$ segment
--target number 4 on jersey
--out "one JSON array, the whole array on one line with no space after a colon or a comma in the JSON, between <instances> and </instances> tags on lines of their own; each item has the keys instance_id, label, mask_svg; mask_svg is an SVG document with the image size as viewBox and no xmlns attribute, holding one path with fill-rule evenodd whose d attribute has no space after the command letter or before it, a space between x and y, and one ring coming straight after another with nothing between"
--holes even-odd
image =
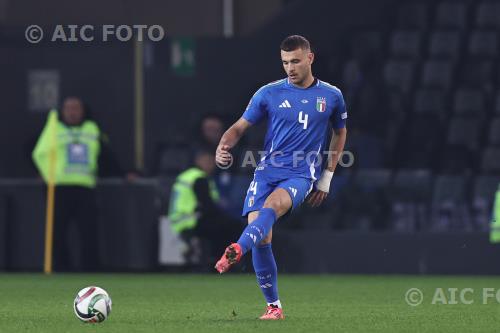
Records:
<instances>
[{"instance_id":1,"label":"number 4 on jersey","mask_svg":"<svg viewBox=\"0 0 500 333\"><path fill-rule=\"evenodd\" d=\"M252 192L254 196L255 195L257 194L257 182L253 181L252 181L247 192L248 194L248 192Z\"/></svg>"},{"instance_id":2,"label":"number 4 on jersey","mask_svg":"<svg viewBox=\"0 0 500 333\"><path fill-rule=\"evenodd\" d=\"M303 124L303 128L304 130L307 129L308 119L308 114L304 114L303 111L300 111L298 121Z\"/></svg>"}]
</instances>

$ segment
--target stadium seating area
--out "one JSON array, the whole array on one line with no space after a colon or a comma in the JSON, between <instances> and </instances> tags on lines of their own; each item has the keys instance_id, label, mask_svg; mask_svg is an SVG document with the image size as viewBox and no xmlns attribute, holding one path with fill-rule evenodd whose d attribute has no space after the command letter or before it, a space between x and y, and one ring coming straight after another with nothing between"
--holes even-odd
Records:
<instances>
[{"instance_id":1,"label":"stadium seating area","mask_svg":"<svg viewBox=\"0 0 500 333\"><path fill-rule=\"evenodd\" d=\"M433 4L416 2L400 4L394 18L384 31L368 29L354 32L358 38L349 40L351 55L339 68L342 85L350 110L350 130L347 149L353 151L357 159L353 169L338 176L334 184L336 195L335 211L333 218L329 212L319 213L307 209L311 228L320 225L345 229L387 229L406 232L418 231L487 230L490 220L493 197L500 180L500 71L499 60L500 2L445 1Z\"/></svg>"},{"instance_id":2,"label":"stadium seating area","mask_svg":"<svg viewBox=\"0 0 500 333\"><path fill-rule=\"evenodd\" d=\"M351 120L366 135L374 135L394 142L387 142L385 147L387 156L379 166L395 168L428 168L445 173L471 170L481 172L500 172L500 159L496 158L499 132L500 74L498 66L498 30L500 23L500 4L495 2L472 3L466 2L442 2L431 6L426 3L403 4L399 8L393 26L386 31L364 31L357 33L360 39L351 44L351 58L343 66L343 88L347 93L352 115ZM373 126L375 121L385 124ZM396 133L386 137L387 131Z\"/></svg>"},{"instance_id":3,"label":"stadium seating area","mask_svg":"<svg viewBox=\"0 0 500 333\"><path fill-rule=\"evenodd\" d=\"M493 195L500 181L500 15L500 2L446 1L432 4L428 2L401 3L388 23L356 30L346 35L343 50L334 49L332 59L343 59L328 66L331 81L342 88L350 112L348 141L346 149L353 152L356 160L353 167L339 170L334 178L332 204L315 211L305 207L286 225L295 227L375 230L413 231L487 230L490 221ZM227 192L233 211L239 211L251 169L235 171ZM259 150L264 128L250 131L245 149ZM181 167L178 153L174 153L177 158L161 157L159 171L172 171Z\"/></svg>"}]
</instances>

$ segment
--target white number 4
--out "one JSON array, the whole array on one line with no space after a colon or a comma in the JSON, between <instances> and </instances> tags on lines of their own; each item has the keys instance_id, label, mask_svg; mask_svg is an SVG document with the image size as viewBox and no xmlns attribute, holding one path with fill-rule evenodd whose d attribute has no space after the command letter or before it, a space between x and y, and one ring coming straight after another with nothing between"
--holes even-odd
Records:
<instances>
[{"instance_id":1,"label":"white number 4","mask_svg":"<svg viewBox=\"0 0 500 333\"><path fill-rule=\"evenodd\" d=\"M256 195L257 191L257 182L253 181L252 181L249 187L248 193L249 192L253 192L253 195Z\"/></svg>"},{"instance_id":2,"label":"white number 4","mask_svg":"<svg viewBox=\"0 0 500 333\"><path fill-rule=\"evenodd\" d=\"M303 111L300 111L298 121L303 124L303 128L304 130L307 129L308 118L308 114L304 114ZM305 117L302 116L306 115L305 116Z\"/></svg>"}]
</instances>

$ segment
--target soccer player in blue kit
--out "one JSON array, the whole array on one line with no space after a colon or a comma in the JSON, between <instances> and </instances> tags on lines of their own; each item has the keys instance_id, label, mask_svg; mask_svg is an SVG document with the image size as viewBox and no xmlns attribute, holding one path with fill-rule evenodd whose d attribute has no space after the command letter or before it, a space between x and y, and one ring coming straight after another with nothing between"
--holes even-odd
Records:
<instances>
[{"instance_id":1,"label":"soccer player in blue kit","mask_svg":"<svg viewBox=\"0 0 500 333\"><path fill-rule=\"evenodd\" d=\"M347 132L346 127L347 114L343 97L339 89L314 77L311 68L314 58L309 42L303 36L293 35L284 39L280 46L282 62L287 78L270 83L259 89L251 99L243 116L230 127L223 135L216 151L216 162L221 165L226 165L231 162L232 156L230 152L248 128L266 118L268 122L267 132L265 140L265 154L256 168L253 180L248 189L242 214L248 217L248 225L237 242L228 246L220 260L215 265L216 270L223 274L244 255L252 249L252 260L258 283L267 301L267 310L259 319L275 320L284 318L277 286L277 268L271 246L273 224L281 217L298 206L307 198L308 203L314 207L319 206L328 194L332 177L344 147ZM323 171L321 161L326 152L328 161Z\"/></svg>"}]
</instances>

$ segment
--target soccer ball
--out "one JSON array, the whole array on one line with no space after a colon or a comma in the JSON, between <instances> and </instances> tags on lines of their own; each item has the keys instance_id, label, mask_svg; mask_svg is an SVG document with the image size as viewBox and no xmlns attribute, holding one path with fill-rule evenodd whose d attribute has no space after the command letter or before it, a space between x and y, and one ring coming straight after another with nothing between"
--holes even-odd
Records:
<instances>
[{"instance_id":1,"label":"soccer ball","mask_svg":"<svg viewBox=\"0 0 500 333\"><path fill-rule=\"evenodd\" d=\"M79 291L74 301L74 311L76 316L83 322L95 323L99 323L105 320L111 312L112 302L107 292L101 288L93 286L89 286Z\"/></svg>"}]
</instances>

